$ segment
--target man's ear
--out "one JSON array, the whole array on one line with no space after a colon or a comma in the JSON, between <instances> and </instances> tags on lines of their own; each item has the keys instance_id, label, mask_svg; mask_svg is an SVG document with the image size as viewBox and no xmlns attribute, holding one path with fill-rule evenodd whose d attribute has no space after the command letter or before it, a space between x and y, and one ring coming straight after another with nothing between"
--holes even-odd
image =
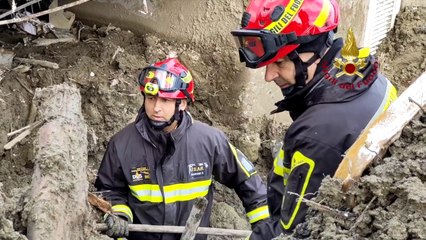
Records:
<instances>
[{"instance_id":1,"label":"man's ear","mask_svg":"<svg viewBox=\"0 0 426 240\"><path fill-rule=\"evenodd\" d=\"M188 105L187 101L181 101L179 108L180 111L182 111L186 109L187 107L187 103Z\"/></svg>"}]
</instances>

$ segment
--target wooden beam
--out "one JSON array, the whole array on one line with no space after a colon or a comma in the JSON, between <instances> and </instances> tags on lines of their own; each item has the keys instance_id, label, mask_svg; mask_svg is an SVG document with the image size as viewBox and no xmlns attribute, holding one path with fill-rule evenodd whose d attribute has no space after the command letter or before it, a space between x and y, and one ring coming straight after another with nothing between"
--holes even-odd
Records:
<instances>
[{"instance_id":1,"label":"wooden beam","mask_svg":"<svg viewBox=\"0 0 426 240\"><path fill-rule=\"evenodd\" d=\"M27 222L27 228L26 235L28 239L84 239L85 229L81 226L85 226L88 216L86 199L89 183L87 179L87 161L88 157L87 126L81 112L81 96L78 88L64 84L52 85L45 88L37 88L33 101L38 108L41 119L47 119L46 123L40 127L34 139L34 164L30 190L27 194L28 200L24 206Z\"/></svg>"},{"instance_id":2,"label":"wooden beam","mask_svg":"<svg viewBox=\"0 0 426 240\"><path fill-rule=\"evenodd\" d=\"M188 219L186 223L185 229L181 236L180 240L192 240L196 237L197 231L208 202L208 200L203 197L202 198L198 198L196 199L191 211Z\"/></svg>"},{"instance_id":3,"label":"wooden beam","mask_svg":"<svg viewBox=\"0 0 426 240\"><path fill-rule=\"evenodd\" d=\"M129 231L138 232L166 233L182 233L186 230L184 226L178 226L158 225L136 224L129 224ZM224 236L239 237L243 238L249 236L252 232L249 230L241 230L231 229L217 228L199 227L197 230L197 234L215 235L220 236ZM96 229L99 231L107 231L107 225L103 223L96 224Z\"/></svg>"},{"instance_id":4,"label":"wooden beam","mask_svg":"<svg viewBox=\"0 0 426 240\"><path fill-rule=\"evenodd\" d=\"M426 71L399 96L395 102L391 104L388 110L379 115L372 123L370 123L354 143L347 151L333 178L343 180L342 190L346 191L351 187L354 182L359 180L363 172L373 161L382 157L391 143L398 139L402 130L420 110L423 111L426 105Z\"/></svg>"}]
</instances>

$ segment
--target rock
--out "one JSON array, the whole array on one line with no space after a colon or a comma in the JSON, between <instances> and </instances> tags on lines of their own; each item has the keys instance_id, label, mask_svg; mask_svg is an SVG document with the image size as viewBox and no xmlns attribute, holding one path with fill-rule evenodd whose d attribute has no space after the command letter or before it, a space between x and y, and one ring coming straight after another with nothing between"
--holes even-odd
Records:
<instances>
[{"instance_id":1,"label":"rock","mask_svg":"<svg viewBox=\"0 0 426 240\"><path fill-rule=\"evenodd\" d=\"M211 226L217 228L237 229L242 230L250 230L250 225L247 219L240 217L233 207L223 202L214 202L212 209L211 222ZM214 236L209 236L209 240L223 240L240 239L238 238L224 237Z\"/></svg>"}]
</instances>

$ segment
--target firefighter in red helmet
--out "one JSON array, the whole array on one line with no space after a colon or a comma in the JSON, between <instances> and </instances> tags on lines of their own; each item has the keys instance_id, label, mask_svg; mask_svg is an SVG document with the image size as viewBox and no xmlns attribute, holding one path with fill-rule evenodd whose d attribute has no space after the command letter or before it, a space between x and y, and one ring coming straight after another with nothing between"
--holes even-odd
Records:
<instances>
[{"instance_id":1,"label":"firefighter in red helmet","mask_svg":"<svg viewBox=\"0 0 426 240\"><path fill-rule=\"evenodd\" d=\"M209 226L213 200L213 179L235 190L242 202L253 228L269 217L266 196L266 187L252 164L243 153L233 146L223 132L193 119L187 110L188 103L194 102L194 81L188 69L175 58L169 58L144 68L140 73L138 81L144 99L144 103L135 121L113 136L108 145L107 150L101 163L95 185L112 204L113 214L106 215L105 220L108 227L106 234L112 237L128 237L128 239L173 240L181 239L181 234L134 232L128 232L128 223L185 226L196 198L205 197L209 201L199 226L205 227ZM207 235L197 235L196 239L206 239Z\"/></svg>"},{"instance_id":2,"label":"firefighter in red helmet","mask_svg":"<svg viewBox=\"0 0 426 240\"><path fill-rule=\"evenodd\" d=\"M377 60L373 56L358 49L354 43L354 39L345 45L342 39L333 37L339 23L339 6L335 0L251 0L242 18L241 28L231 32L237 43L240 59L248 68L259 68L265 66L265 82L273 82L281 89L284 99L276 103L277 109L271 113L288 111L293 120L284 137L283 144L274 161L274 166L268 178L268 202L271 218L251 234L250 239L270 239L282 233L292 233L296 225L303 222L308 208L302 200L314 198L324 176L333 175L346 151L366 126L396 98L396 90L387 78L379 73ZM349 68L357 71L348 72Z\"/></svg>"}]
</instances>

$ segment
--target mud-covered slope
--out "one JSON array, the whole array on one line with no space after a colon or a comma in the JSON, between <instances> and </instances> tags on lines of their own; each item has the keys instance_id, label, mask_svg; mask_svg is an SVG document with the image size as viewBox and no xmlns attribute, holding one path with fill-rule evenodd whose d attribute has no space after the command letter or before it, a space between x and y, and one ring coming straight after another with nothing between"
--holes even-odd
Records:
<instances>
[{"instance_id":1,"label":"mud-covered slope","mask_svg":"<svg viewBox=\"0 0 426 240\"><path fill-rule=\"evenodd\" d=\"M386 75L396 86L402 90L413 81L422 73L426 71L426 18L426 7L420 7L410 6L401 10L396 19L394 27L388 34L388 36L382 43L379 48L377 55L381 65L381 69Z\"/></svg>"},{"instance_id":2,"label":"mud-covered slope","mask_svg":"<svg viewBox=\"0 0 426 240\"><path fill-rule=\"evenodd\" d=\"M163 59L171 50L176 51L178 55L193 72L196 86L195 92L196 102L189 109L195 119L220 128L228 134L232 142L249 155L250 159L256 161L261 140L268 139L262 143L268 145L274 131L267 130L269 125L266 119L251 123L241 114L239 94L242 90L239 82L229 84L237 75L237 66L233 64L229 49L222 51L214 46L212 48L164 40L153 34L137 35L129 31L120 29L113 26L90 26L78 25L73 30L81 39L76 43L63 43L42 47L32 46L29 36L5 27L0 29L0 47L13 51L17 57L30 58L58 63L59 69L21 64L18 60L13 62L13 70L2 71L0 85L0 201L0 239L18 239L19 233L23 239L27 231L25 209L28 199L28 192L34 167L34 157L33 142L36 131L8 151L3 151L3 146L13 138L7 137L8 133L29 124L33 94L36 88L42 88L63 83L74 85L79 89L82 99L82 111L88 127L88 164L87 173L90 186L90 191L94 191L93 184L99 165L110 137L126 125L135 117L143 101L136 81L139 71L149 63ZM214 219L223 219L212 222L220 227L227 226L248 230L249 225L241 204L234 192L217 184L216 189L216 200L230 206L228 213L223 215L218 207L213 214ZM263 176L271 165L259 160L258 167ZM94 211L92 222L99 221L100 212ZM270 153L263 153L264 158L271 159ZM229 225L222 220L227 218ZM235 224L232 219L239 219ZM94 233L89 231L88 237ZM250 124L254 126L245 129Z\"/></svg>"}]
</instances>

